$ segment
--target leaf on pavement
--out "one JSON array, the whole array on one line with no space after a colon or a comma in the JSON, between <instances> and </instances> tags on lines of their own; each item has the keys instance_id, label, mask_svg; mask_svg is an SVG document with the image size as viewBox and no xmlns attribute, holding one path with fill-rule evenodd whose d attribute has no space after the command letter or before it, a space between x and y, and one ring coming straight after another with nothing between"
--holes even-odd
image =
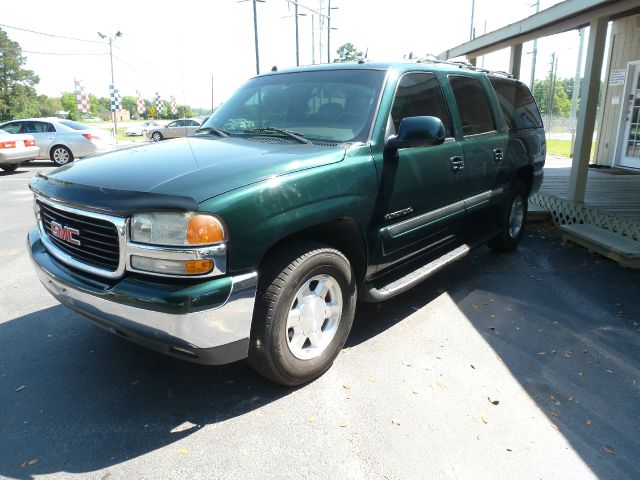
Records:
<instances>
[{"instance_id":1,"label":"leaf on pavement","mask_svg":"<svg viewBox=\"0 0 640 480\"><path fill-rule=\"evenodd\" d=\"M488 417L483 415L482 418L483 423L488 424Z\"/></svg>"},{"instance_id":2,"label":"leaf on pavement","mask_svg":"<svg viewBox=\"0 0 640 480\"><path fill-rule=\"evenodd\" d=\"M536 353L541 356L545 355L546 353L545 351L541 351L541 352Z\"/></svg>"},{"instance_id":3,"label":"leaf on pavement","mask_svg":"<svg viewBox=\"0 0 640 480\"><path fill-rule=\"evenodd\" d=\"M561 417L559 415L559 414L553 411L551 411L550 414L551 415L557 418Z\"/></svg>"},{"instance_id":4,"label":"leaf on pavement","mask_svg":"<svg viewBox=\"0 0 640 480\"><path fill-rule=\"evenodd\" d=\"M316 417L314 416L309 416L308 418L308 422L311 423L317 422L316 421Z\"/></svg>"},{"instance_id":5,"label":"leaf on pavement","mask_svg":"<svg viewBox=\"0 0 640 480\"><path fill-rule=\"evenodd\" d=\"M489 397L487 397L488 401L492 404L494 405L498 405L500 402L500 400L491 400L491 398Z\"/></svg>"},{"instance_id":6,"label":"leaf on pavement","mask_svg":"<svg viewBox=\"0 0 640 480\"><path fill-rule=\"evenodd\" d=\"M614 454L614 448L607 445L603 445L602 447L604 451L605 451L610 454Z\"/></svg>"},{"instance_id":7,"label":"leaf on pavement","mask_svg":"<svg viewBox=\"0 0 640 480\"><path fill-rule=\"evenodd\" d=\"M392 422L393 425L399 426L401 424L399 420L397 420L393 419Z\"/></svg>"},{"instance_id":8,"label":"leaf on pavement","mask_svg":"<svg viewBox=\"0 0 640 480\"><path fill-rule=\"evenodd\" d=\"M138 385L140 382L140 380L137 379L133 380L130 384L133 386Z\"/></svg>"},{"instance_id":9,"label":"leaf on pavement","mask_svg":"<svg viewBox=\"0 0 640 480\"><path fill-rule=\"evenodd\" d=\"M369 376L368 379L368 381L374 383L372 382L376 382L376 378L373 376Z\"/></svg>"},{"instance_id":10,"label":"leaf on pavement","mask_svg":"<svg viewBox=\"0 0 640 480\"><path fill-rule=\"evenodd\" d=\"M39 461L39 459L35 458L30 460L29 460L22 463L21 466L22 467L24 468L25 467L34 465L38 463Z\"/></svg>"},{"instance_id":11,"label":"leaf on pavement","mask_svg":"<svg viewBox=\"0 0 640 480\"><path fill-rule=\"evenodd\" d=\"M348 384L343 384L342 387L343 389L350 390L351 388L352 387Z\"/></svg>"},{"instance_id":12,"label":"leaf on pavement","mask_svg":"<svg viewBox=\"0 0 640 480\"><path fill-rule=\"evenodd\" d=\"M22 385L18 386L15 390L15 392L19 392L25 389L26 387L25 385Z\"/></svg>"},{"instance_id":13,"label":"leaf on pavement","mask_svg":"<svg viewBox=\"0 0 640 480\"><path fill-rule=\"evenodd\" d=\"M418 395L422 393L420 389L414 388L411 392L416 395Z\"/></svg>"},{"instance_id":14,"label":"leaf on pavement","mask_svg":"<svg viewBox=\"0 0 640 480\"><path fill-rule=\"evenodd\" d=\"M187 449L183 447L182 447L180 448L179 449L179 454L183 455L187 453Z\"/></svg>"},{"instance_id":15,"label":"leaf on pavement","mask_svg":"<svg viewBox=\"0 0 640 480\"><path fill-rule=\"evenodd\" d=\"M448 388L447 387L447 384L443 381L439 380L435 383L437 383L437 385L444 389Z\"/></svg>"},{"instance_id":16,"label":"leaf on pavement","mask_svg":"<svg viewBox=\"0 0 640 480\"><path fill-rule=\"evenodd\" d=\"M236 382L236 380L230 379L226 381L225 384L229 385L231 384L235 384Z\"/></svg>"},{"instance_id":17,"label":"leaf on pavement","mask_svg":"<svg viewBox=\"0 0 640 480\"><path fill-rule=\"evenodd\" d=\"M551 424L550 423L551 427L557 430L560 430L558 426L556 424L552 423Z\"/></svg>"},{"instance_id":18,"label":"leaf on pavement","mask_svg":"<svg viewBox=\"0 0 640 480\"><path fill-rule=\"evenodd\" d=\"M341 423L340 421L339 427L343 428L348 426L348 422L344 421L342 421Z\"/></svg>"},{"instance_id":19,"label":"leaf on pavement","mask_svg":"<svg viewBox=\"0 0 640 480\"><path fill-rule=\"evenodd\" d=\"M569 402L570 401L572 401L576 398L573 396L572 396L568 397Z\"/></svg>"},{"instance_id":20,"label":"leaf on pavement","mask_svg":"<svg viewBox=\"0 0 640 480\"><path fill-rule=\"evenodd\" d=\"M587 425L591 426L592 424L592 419L588 419L586 422Z\"/></svg>"}]
</instances>

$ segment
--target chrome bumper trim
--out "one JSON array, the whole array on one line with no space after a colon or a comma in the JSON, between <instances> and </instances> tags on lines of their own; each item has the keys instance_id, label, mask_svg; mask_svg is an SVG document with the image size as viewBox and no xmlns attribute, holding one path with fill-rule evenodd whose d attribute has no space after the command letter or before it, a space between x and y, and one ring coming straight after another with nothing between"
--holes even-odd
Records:
<instances>
[{"instance_id":1,"label":"chrome bumper trim","mask_svg":"<svg viewBox=\"0 0 640 480\"><path fill-rule=\"evenodd\" d=\"M253 272L232 277L232 286L229 296L223 305L213 309L198 311L186 314L172 314L148 310L110 301L72 287L60 281L31 257L40 280L45 287L58 301L101 326L117 332L118 327L154 341L178 348L207 349L223 346L237 341L249 338L257 285L257 273Z\"/></svg>"}]
</instances>

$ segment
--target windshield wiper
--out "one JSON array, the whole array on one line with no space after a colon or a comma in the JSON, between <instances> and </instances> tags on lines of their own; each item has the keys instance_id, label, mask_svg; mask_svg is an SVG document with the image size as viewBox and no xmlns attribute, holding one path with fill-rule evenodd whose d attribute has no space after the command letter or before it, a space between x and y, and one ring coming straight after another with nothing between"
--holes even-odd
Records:
<instances>
[{"instance_id":1,"label":"windshield wiper","mask_svg":"<svg viewBox=\"0 0 640 480\"><path fill-rule=\"evenodd\" d=\"M214 127L204 127L197 130L195 134L199 134L214 133L223 138L226 138L230 136L229 132L223 129L218 128Z\"/></svg>"},{"instance_id":2,"label":"windshield wiper","mask_svg":"<svg viewBox=\"0 0 640 480\"><path fill-rule=\"evenodd\" d=\"M262 132L267 132L278 133L292 139L297 141L303 144L313 144L310 140L306 139L302 133L289 130L272 127L263 127L259 128L252 128L244 130L245 133Z\"/></svg>"}]
</instances>

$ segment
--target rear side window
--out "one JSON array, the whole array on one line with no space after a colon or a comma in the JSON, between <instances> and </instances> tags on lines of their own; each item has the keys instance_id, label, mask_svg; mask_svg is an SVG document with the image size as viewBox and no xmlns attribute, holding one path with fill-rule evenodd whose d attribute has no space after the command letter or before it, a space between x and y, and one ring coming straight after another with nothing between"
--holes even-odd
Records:
<instances>
[{"instance_id":1,"label":"rear side window","mask_svg":"<svg viewBox=\"0 0 640 480\"><path fill-rule=\"evenodd\" d=\"M397 133L399 127L400 121L404 118L416 116L431 116L439 118L444 125L446 137L452 137L451 122L448 110L443 95L443 93L438 81L434 75L429 73L411 73L403 76L398 87L391 114L394 125Z\"/></svg>"},{"instance_id":2,"label":"rear side window","mask_svg":"<svg viewBox=\"0 0 640 480\"><path fill-rule=\"evenodd\" d=\"M543 127L542 120L533 96L527 86L520 82L503 78L489 76L490 82L495 91L501 107L507 126L510 130L516 130L530 128L539 128Z\"/></svg>"},{"instance_id":3,"label":"rear side window","mask_svg":"<svg viewBox=\"0 0 640 480\"><path fill-rule=\"evenodd\" d=\"M481 83L475 78L460 76L449 76L449 80L454 94L457 106L461 119L463 135L472 135L490 132L496 130L495 122L492 113L488 97Z\"/></svg>"},{"instance_id":4,"label":"rear side window","mask_svg":"<svg viewBox=\"0 0 640 480\"><path fill-rule=\"evenodd\" d=\"M22 122L15 122L7 124L6 124L1 128L6 132L7 132L11 134L17 134L20 130L22 126Z\"/></svg>"},{"instance_id":5,"label":"rear side window","mask_svg":"<svg viewBox=\"0 0 640 480\"><path fill-rule=\"evenodd\" d=\"M69 120L64 120L60 122L60 123L72 129L77 130L89 130L93 127L77 122Z\"/></svg>"}]
</instances>

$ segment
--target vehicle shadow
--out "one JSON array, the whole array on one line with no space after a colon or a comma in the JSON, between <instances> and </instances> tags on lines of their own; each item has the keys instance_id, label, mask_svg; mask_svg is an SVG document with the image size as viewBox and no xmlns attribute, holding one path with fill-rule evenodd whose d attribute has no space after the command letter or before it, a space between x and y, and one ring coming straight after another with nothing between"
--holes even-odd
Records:
<instances>
[{"instance_id":1,"label":"vehicle shadow","mask_svg":"<svg viewBox=\"0 0 640 480\"><path fill-rule=\"evenodd\" d=\"M638 313L632 310L640 283L640 275L578 249L562 248L556 242L533 233L513 255L494 255L484 248L408 292L382 304L360 304L347 346L352 348L381 334L442 295L448 294L543 412L555 411L560 417L549 417L598 478L637 478L640 474L638 462L640 405L640 334L635 323ZM175 443L208 425L245 415L293 392L268 382L249 369L243 362L219 367L200 366L151 352L96 328L60 305L0 323L0 456L0 476L22 478L59 472L86 473L115 465ZM603 450L603 445L615 448L614 455ZM31 459L39 459L34 465L20 466Z\"/></svg>"},{"instance_id":2,"label":"vehicle shadow","mask_svg":"<svg viewBox=\"0 0 640 480\"><path fill-rule=\"evenodd\" d=\"M558 429L599 479L640 478L640 464L637 460L640 444L640 324L637 296L640 288L640 272L622 268L613 262L579 248L563 247L546 232L535 232L528 235L518 251L507 255L492 254L487 248L480 250L408 292L384 303L359 305L358 318L348 342L349 346L355 346L381 333L444 294L449 296L540 409Z\"/></svg>"},{"instance_id":3,"label":"vehicle shadow","mask_svg":"<svg viewBox=\"0 0 640 480\"><path fill-rule=\"evenodd\" d=\"M80 473L96 471L161 448L196 432L204 426L242 415L288 394L293 391L263 380L242 362L218 367L201 366L152 352L125 341L99 329L62 306L55 306L0 324L0 426L0 476L19 478L61 472ZM32 465L21 466L33 459L39 460Z\"/></svg>"}]
</instances>

